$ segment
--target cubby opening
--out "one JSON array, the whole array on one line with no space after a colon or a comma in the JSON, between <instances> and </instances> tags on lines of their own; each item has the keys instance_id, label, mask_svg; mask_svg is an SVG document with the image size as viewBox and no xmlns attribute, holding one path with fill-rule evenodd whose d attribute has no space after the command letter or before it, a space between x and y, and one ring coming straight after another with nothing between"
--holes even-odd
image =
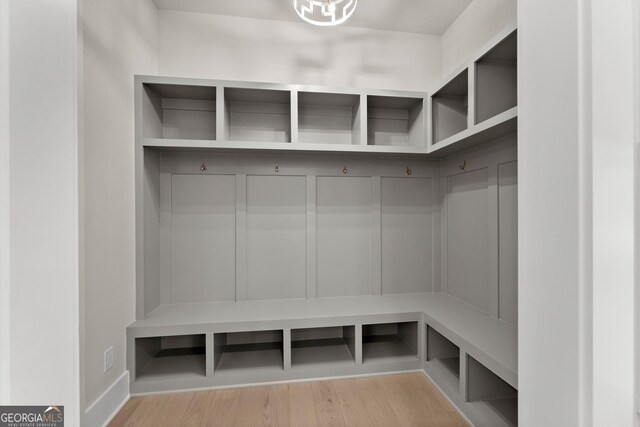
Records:
<instances>
[{"instance_id":1,"label":"cubby opening","mask_svg":"<svg viewBox=\"0 0 640 427\"><path fill-rule=\"evenodd\" d=\"M427 325L426 328L426 360L429 367L437 376L454 390L459 392L460 374L460 348L448 339L434 329Z\"/></svg>"},{"instance_id":2,"label":"cubby opening","mask_svg":"<svg viewBox=\"0 0 640 427\"><path fill-rule=\"evenodd\" d=\"M298 139L300 143L359 145L361 136L361 124L360 95L331 93L298 92Z\"/></svg>"},{"instance_id":3,"label":"cubby opening","mask_svg":"<svg viewBox=\"0 0 640 427\"><path fill-rule=\"evenodd\" d=\"M382 361L386 359L397 359L401 358L412 359L417 359L418 351L418 322L400 322L398 323L387 323L363 325L362 327L363 363Z\"/></svg>"},{"instance_id":4,"label":"cubby opening","mask_svg":"<svg viewBox=\"0 0 640 427\"><path fill-rule=\"evenodd\" d=\"M204 334L191 335L135 338L136 381L143 380L154 380L191 377L202 377L206 375L206 350Z\"/></svg>"},{"instance_id":5,"label":"cubby opening","mask_svg":"<svg viewBox=\"0 0 640 427\"><path fill-rule=\"evenodd\" d=\"M514 31L476 62L476 82L475 86L476 94L476 116L475 120L477 124L517 106L517 32Z\"/></svg>"},{"instance_id":6,"label":"cubby opening","mask_svg":"<svg viewBox=\"0 0 640 427\"><path fill-rule=\"evenodd\" d=\"M425 127L423 109L424 102L422 98L415 98L384 96L368 96L367 102L368 138L368 145L401 146L424 147L425 135Z\"/></svg>"},{"instance_id":7,"label":"cubby opening","mask_svg":"<svg viewBox=\"0 0 640 427\"><path fill-rule=\"evenodd\" d=\"M169 84L155 84L147 83L143 85L142 103L143 122L142 127L143 137L149 138L196 140L216 140L216 87Z\"/></svg>"},{"instance_id":8,"label":"cubby opening","mask_svg":"<svg viewBox=\"0 0 640 427\"><path fill-rule=\"evenodd\" d=\"M266 331L236 332L230 333L214 333L214 372L233 371L245 372L249 370L264 371L283 370L283 330L268 330Z\"/></svg>"},{"instance_id":9,"label":"cubby opening","mask_svg":"<svg viewBox=\"0 0 640 427\"><path fill-rule=\"evenodd\" d=\"M259 89L235 88L224 88L225 98L225 139L233 141L282 142L291 142L291 95L290 91Z\"/></svg>"},{"instance_id":10,"label":"cubby opening","mask_svg":"<svg viewBox=\"0 0 640 427\"><path fill-rule=\"evenodd\" d=\"M355 326L339 326L337 327L329 327L298 329L291 330L291 363L293 368L302 366L307 367L320 366L324 366L328 364L355 364Z\"/></svg>"},{"instance_id":11,"label":"cubby opening","mask_svg":"<svg viewBox=\"0 0 640 427\"><path fill-rule=\"evenodd\" d=\"M467 129L468 125L468 70L466 69L455 77L433 95L432 96L432 135L434 144L439 142Z\"/></svg>"},{"instance_id":12,"label":"cubby opening","mask_svg":"<svg viewBox=\"0 0 640 427\"><path fill-rule=\"evenodd\" d=\"M467 356L467 401L476 405L476 409L482 412L491 412L486 415L494 415L506 425L513 426L517 426L518 418L518 391L471 356Z\"/></svg>"}]
</instances>

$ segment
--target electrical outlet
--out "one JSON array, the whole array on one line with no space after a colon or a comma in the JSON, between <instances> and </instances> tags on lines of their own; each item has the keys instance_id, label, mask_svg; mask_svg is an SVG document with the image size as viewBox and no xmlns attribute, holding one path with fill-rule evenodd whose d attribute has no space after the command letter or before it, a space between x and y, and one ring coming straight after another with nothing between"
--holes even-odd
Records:
<instances>
[{"instance_id":1,"label":"electrical outlet","mask_svg":"<svg viewBox=\"0 0 640 427\"><path fill-rule=\"evenodd\" d=\"M113 347L110 347L105 351L104 356L104 372L106 372L112 368L113 366L114 359L113 358Z\"/></svg>"}]
</instances>

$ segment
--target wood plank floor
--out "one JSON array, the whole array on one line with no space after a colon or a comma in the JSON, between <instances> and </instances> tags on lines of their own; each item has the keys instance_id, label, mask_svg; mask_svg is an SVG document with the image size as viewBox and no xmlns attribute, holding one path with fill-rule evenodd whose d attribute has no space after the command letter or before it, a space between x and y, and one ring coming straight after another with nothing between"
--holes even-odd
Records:
<instances>
[{"instance_id":1,"label":"wood plank floor","mask_svg":"<svg viewBox=\"0 0 640 427\"><path fill-rule=\"evenodd\" d=\"M468 426L466 422L429 380L421 373L403 374L254 387L133 397L115 417L109 426L235 426L242 427L265 426L307 426L311 427L334 426L378 426L382 427L403 426Z\"/></svg>"}]
</instances>

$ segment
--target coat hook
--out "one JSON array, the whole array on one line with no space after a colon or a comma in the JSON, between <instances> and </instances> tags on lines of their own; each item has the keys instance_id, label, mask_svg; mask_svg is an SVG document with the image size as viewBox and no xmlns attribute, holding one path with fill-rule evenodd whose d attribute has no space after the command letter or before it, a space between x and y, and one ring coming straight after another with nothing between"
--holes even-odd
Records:
<instances>
[{"instance_id":1,"label":"coat hook","mask_svg":"<svg viewBox=\"0 0 640 427\"><path fill-rule=\"evenodd\" d=\"M459 165L459 169L464 170L462 171L466 171L467 165L467 161L465 160L460 164Z\"/></svg>"},{"instance_id":2,"label":"coat hook","mask_svg":"<svg viewBox=\"0 0 640 427\"><path fill-rule=\"evenodd\" d=\"M408 165L406 168L406 172L407 176L411 176L412 175L412 171Z\"/></svg>"},{"instance_id":3,"label":"coat hook","mask_svg":"<svg viewBox=\"0 0 640 427\"><path fill-rule=\"evenodd\" d=\"M277 162L275 165L274 172L275 170L275 174L278 174L279 172L279 166Z\"/></svg>"},{"instance_id":4,"label":"coat hook","mask_svg":"<svg viewBox=\"0 0 640 427\"><path fill-rule=\"evenodd\" d=\"M201 172L205 172L207 169L205 162L202 162L200 166L200 168Z\"/></svg>"},{"instance_id":5,"label":"coat hook","mask_svg":"<svg viewBox=\"0 0 640 427\"><path fill-rule=\"evenodd\" d=\"M347 168L345 167L347 166L344 166L342 172L345 176L348 172Z\"/></svg>"}]
</instances>

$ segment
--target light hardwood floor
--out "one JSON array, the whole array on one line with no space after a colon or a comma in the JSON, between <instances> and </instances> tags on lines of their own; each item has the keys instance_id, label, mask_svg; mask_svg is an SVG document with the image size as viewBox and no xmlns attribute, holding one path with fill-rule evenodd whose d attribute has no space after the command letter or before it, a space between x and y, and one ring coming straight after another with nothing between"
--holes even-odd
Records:
<instances>
[{"instance_id":1,"label":"light hardwood floor","mask_svg":"<svg viewBox=\"0 0 640 427\"><path fill-rule=\"evenodd\" d=\"M235 426L242 427L265 426L364 426L390 427L395 426L429 426L440 427L469 425L430 381L421 373L403 374L253 387L157 395L132 398L115 417L109 426Z\"/></svg>"}]
</instances>

